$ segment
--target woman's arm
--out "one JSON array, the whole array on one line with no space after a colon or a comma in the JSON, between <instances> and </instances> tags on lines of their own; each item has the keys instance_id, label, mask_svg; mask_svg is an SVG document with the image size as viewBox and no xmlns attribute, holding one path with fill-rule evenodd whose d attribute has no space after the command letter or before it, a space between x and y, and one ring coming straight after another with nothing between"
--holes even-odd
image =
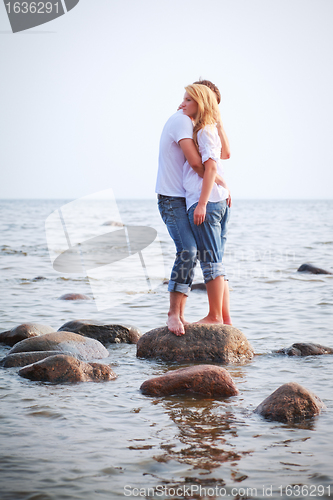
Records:
<instances>
[{"instance_id":1,"label":"woman's arm","mask_svg":"<svg viewBox=\"0 0 333 500\"><path fill-rule=\"evenodd\" d=\"M197 206L194 211L194 223L199 226L205 220L206 212L206 206L208 202L215 180L217 171L217 166L215 161L210 158L204 163L205 169L200 197Z\"/></svg>"},{"instance_id":2,"label":"woman's arm","mask_svg":"<svg viewBox=\"0 0 333 500\"><path fill-rule=\"evenodd\" d=\"M218 132L221 142L222 147L221 152L221 159L229 159L230 157L230 146L229 141L228 139L222 123L220 119L218 120L217 121L217 128Z\"/></svg>"}]
</instances>

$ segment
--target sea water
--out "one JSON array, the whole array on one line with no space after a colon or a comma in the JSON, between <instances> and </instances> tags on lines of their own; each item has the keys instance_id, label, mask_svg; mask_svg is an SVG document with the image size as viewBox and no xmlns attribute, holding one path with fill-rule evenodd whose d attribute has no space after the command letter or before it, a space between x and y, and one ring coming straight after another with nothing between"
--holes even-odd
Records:
<instances>
[{"instance_id":1,"label":"sea water","mask_svg":"<svg viewBox=\"0 0 333 500\"><path fill-rule=\"evenodd\" d=\"M125 498L195 499L200 498L329 498L333 496L333 455L331 442L333 419L333 356L327 355L300 358L276 355L273 351L297 342L312 342L333 347L333 276L300 274L296 271L301 264L308 262L331 271L333 267L333 201L238 201L233 202L225 259L230 285L231 313L233 324L245 334L257 354L250 363L226 366L240 391L239 396L226 399L205 399L187 396L145 397L138 390L143 381L181 366L136 358L136 345L114 344L109 346L110 357L101 362L110 363L118 378L111 382L52 385L20 378L17 368L0 369L0 499L5 500L106 500ZM135 325L142 333L165 324L168 305L167 279L174 259L174 246L160 218L155 200L118 200L122 221L129 225L151 226L158 231L166 270L160 277L161 284L150 293L133 294L105 310L99 310L86 275L59 273L52 268L45 235L45 221L50 214L65 204L65 200L2 200L0 204L0 305L1 313L0 332L25 322L47 324L57 329L69 320L87 318L111 324ZM318 417L301 424L289 425L265 420L253 412L257 405L283 383L296 381L320 397L327 407ZM191 293L186 306L186 320L195 321L207 314L207 293L198 290ZM101 208L100 213L86 211L87 222L102 226L109 215ZM88 296L91 300L75 301L58 300L64 293L80 293ZM5 356L11 348L1 345L0 356ZM203 281L198 267L195 281Z\"/></svg>"}]
</instances>

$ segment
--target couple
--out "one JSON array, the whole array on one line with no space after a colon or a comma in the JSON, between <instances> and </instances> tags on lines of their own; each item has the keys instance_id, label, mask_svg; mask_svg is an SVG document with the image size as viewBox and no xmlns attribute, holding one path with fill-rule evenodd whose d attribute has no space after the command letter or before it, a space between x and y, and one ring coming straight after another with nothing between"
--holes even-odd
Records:
<instances>
[{"instance_id":1,"label":"couple","mask_svg":"<svg viewBox=\"0 0 333 500\"><path fill-rule=\"evenodd\" d=\"M226 159L230 157L229 143L222 124L218 107L220 96L218 88L208 80L202 80L186 87L183 101L176 113L169 118L163 129L160 142L159 161L156 189L160 214L175 244L177 252L168 287L170 294L170 306L167 323L168 329L178 336L185 334L184 309L193 279L196 262L199 257L207 290L209 305L209 314L198 322L214 324L218 323L231 324L229 308L229 292L228 283L222 261L226 239L228 217L231 204L230 192L223 178L221 159Z\"/></svg>"}]
</instances>

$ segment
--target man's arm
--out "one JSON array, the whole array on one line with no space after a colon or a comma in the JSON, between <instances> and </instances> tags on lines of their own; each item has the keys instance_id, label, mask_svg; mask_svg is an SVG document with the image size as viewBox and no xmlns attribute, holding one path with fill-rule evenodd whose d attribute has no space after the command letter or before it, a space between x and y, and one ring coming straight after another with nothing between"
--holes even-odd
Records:
<instances>
[{"instance_id":1,"label":"man's arm","mask_svg":"<svg viewBox=\"0 0 333 500\"><path fill-rule=\"evenodd\" d=\"M203 178L204 174L204 167L202 164L202 159L195 146L193 139L188 138L184 138L179 141L179 145L181 148L189 164L192 168L199 176Z\"/></svg>"}]
</instances>

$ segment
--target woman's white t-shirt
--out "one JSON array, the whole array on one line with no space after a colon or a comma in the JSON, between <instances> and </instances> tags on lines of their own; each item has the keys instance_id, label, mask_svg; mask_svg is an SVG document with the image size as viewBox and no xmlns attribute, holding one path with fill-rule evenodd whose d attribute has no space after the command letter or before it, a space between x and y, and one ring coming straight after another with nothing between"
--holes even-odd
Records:
<instances>
[{"instance_id":1,"label":"woman's white t-shirt","mask_svg":"<svg viewBox=\"0 0 333 500\"><path fill-rule=\"evenodd\" d=\"M216 125L206 125L203 129L199 130L197 137L199 147L199 151L202 158L202 164L210 158L216 162L217 166L217 172L220 176L224 176L223 162L220 158L221 152L221 144ZM187 211L195 202L196 204L199 200L201 192L203 179L193 170L187 161L186 161L183 168L183 184L186 194L186 199ZM225 188L215 183L208 201L215 202L224 200L228 198L228 192Z\"/></svg>"}]
</instances>

